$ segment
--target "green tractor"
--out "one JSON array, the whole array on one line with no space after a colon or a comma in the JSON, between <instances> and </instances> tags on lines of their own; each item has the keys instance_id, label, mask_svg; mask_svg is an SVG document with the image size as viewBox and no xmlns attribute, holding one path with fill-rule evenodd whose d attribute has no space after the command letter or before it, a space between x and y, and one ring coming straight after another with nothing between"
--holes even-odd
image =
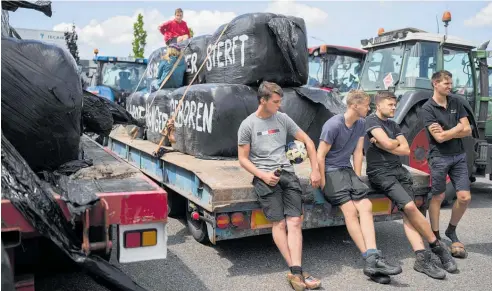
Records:
<instances>
[{"instance_id":1,"label":"green tractor","mask_svg":"<svg viewBox=\"0 0 492 291\"><path fill-rule=\"evenodd\" d=\"M483 44L478 51L473 43L456 37L428 32L413 28L406 28L387 32L380 28L377 37L361 40L362 48L368 51L360 77L359 89L363 89L373 97L379 90L388 90L394 92L398 99L398 103L394 120L399 124L409 143L411 151L410 156L402 158L403 163L419 170L430 173L427 161L429 146L427 135L420 114L421 107L433 94L433 88L430 80L433 73L443 69L451 72L453 76L453 86L452 95L459 96L469 115L469 120L472 127L472 136L463 139L467 154L470 179L473 183L477 177L483 177L492 172L492 145L486 141L492 142L492 119L486 115L492 116L492 97L484 97L490 94L490 73L486 58L492 56L485 50L488 43ZM452 201L455 197L455 191L448 177L448 184L446 192L446 204Z\"/></svg>"}]
</instances>

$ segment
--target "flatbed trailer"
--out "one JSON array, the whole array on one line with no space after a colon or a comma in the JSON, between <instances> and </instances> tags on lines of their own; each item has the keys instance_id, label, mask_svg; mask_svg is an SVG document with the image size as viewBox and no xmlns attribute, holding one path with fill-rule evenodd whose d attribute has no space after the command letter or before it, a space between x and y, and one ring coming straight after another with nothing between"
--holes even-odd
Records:
<instances>
[{"instance_id":1,"label":"flatbed trailer","mask_svg":"<svg viewBox=\"0 0 492 291\"><path fill-rule=\"evenodd\" d=\"M80 217L72 217L66 202L57 193L53 193L67 220L74 220L83 243L81 249L87 253L95 253L109 260L113 246L112 241L116 241L117 260L121 263L125 263L158 259L165 259L167 255L167 193L151 179L85 135L81 139L86 159L93 159L93 166L77 171L74 175L77 186L86 191L94 192L100 199L91 209L85 211ZM16 290L34 290L34 277L29 266L35 264L36 256L46 250L39 246L40 235L36 230L12 204L9 200L3 198L1 202L2 220L2 241L9 256L12 268L16 278ZM117 238L111 238L111 226L116 226ZM23 266L16 272L17 261Z\"/></svg>"},{"instance_id":2,"label":"flatbed trailer","mask_svg":"<svg viewBox=\"0 0 492 291\"><path fill-rule=\"evenodd\" d=\"M146 175L164 187L168 191L169 207L172 212L181 211L186 215L188 228L196 240L204 243L210 241L213 245L219 241L263 234L270 233L272 224L263 214L254 192L252 182L253 176L241 167L237 160L206 160L178 152L169 152L158 158L152 155L158 145L146 140L132 139L122 127L115 130L110 134L108 148L117 155L139 169ZM327 202L319 189L314 189L309 185L310 165L308 160L303 163L295 166L295 171L301 182L304 200L303 229L344 225L344 219L339 207L333 207ZM373 213L375 222L397 220L403 218L396 206L383 194L371 189L369 197L373 205ZM408 167L413 177L416 194L415 201L420 210L425 214L427 208L426 197L429 190L429 177L426 173ZM369 186L364 164L362 180Z\"/></svg>"}]
</instances>

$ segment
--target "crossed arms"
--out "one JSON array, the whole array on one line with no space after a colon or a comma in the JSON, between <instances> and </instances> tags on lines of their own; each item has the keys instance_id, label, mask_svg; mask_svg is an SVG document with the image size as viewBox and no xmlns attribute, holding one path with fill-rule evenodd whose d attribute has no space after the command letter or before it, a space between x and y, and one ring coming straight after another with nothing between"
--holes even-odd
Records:
<instances>
[{"instance_id":1,"label":"crossed arms","mask_svg":"<svg viewBox=\"0 0 492 291\"><path fill-rule=\"evenodd\" d=\"M463 117L459 119L458 124L454 127L448 130L444 130L439 124L435 122L429 125L428 129L430 133L438 143L442 143L446 141L450 140L454 138L462 138L471 135L472 131L467 117Z\"/></svg>"}]
</instances>

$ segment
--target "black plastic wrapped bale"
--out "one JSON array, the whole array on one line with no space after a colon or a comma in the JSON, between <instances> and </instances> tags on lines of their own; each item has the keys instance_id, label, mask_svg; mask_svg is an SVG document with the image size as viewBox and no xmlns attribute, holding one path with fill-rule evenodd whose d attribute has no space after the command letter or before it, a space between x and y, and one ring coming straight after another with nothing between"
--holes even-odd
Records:
<instances>
[{"instance_id":1,"label":"black plastic wrapped bale","mask_svg":"<svg viewBox=\"0 0 492 291\"><path fill-rule=\"evenodd\" d=\"M319 139L323 125L328 119L337 114L344 112L345 106L339 98L326 91L317 88L303 87L297 87L293 88L283 88L284 94L280 111L284 112L292 118L301 129L307 133L317 147L319 143ZM286 138L291 142L294 138L290 135Z\"/></svg>"},{"instance_id":2,"label":"black plastic wrapped bale","mask_svg":"<svg viewBox=\"0 0 492 291\"><path fill-rule=\"evenodd\" d=\"M2 85L1 102L2 111L1 115L3 132L25 159L34 171L55 169L63 163L77 159L81 132L82 103L83 97L81 84L75 61L68 51L58 46L32 40L20 40L9 38L2 38L1 81Z\"/></svg>"},{"instance_id":3,"label":"black plastic wrapped bale","mask_svg":"<svg viewBox=\"0 0 492 291\"><path fill-rule=\"evenodd\" d=\"M141 291L146 291L115 266L95 255L86 256L81 248L82 243L73 230L72 226L67 220L61 208L54 198L53 190L34 173L20 154L2 133L1 138L1 191L2 199L7 199L24 217L36 230L39 234L51 240L60 250L88 272L92 277L110 290Z\"/></svg>"},{"instance_id":4,"label":"black plastic wrapped bale","mask_svg":"<svg viewBox=\"0 0 492 291\"><path fill-rule=\"evenodd\" d=\"M158 69L159 64L162 59L162 57L166 54L167 50L167 47L162 47L155 50L149 55L148 60L146 75L146 87L149 93L150 91L151 93L151 87L152 81L157 79Z\"/></svg>"},{"instance_id":5,"label":"black plastic wrapped bale","mask_svg":"<svg viewBox=\"0 0 492 291\"><path fill-rule=\"evenodd\" d=\"M237 132L242 121L257 109L258 104L256 91L252 88L244 85L222 84L199 84L191 86L177 115L175 121L176 130L175 134L176 144L172 145L178 151L195 156L204 158L212 156L229 157L237 157ZM172 110L173 113L186 87L182 87L172 92L171 97L174 103Z\"/></svg>"},{"instance_id":6,"label":"black plastic wrapped bale","mask_svg":"<svg viewBox=\"0 0 492 291\"><path fill-rule=\"evenodd\" d=\"M135 92L127 98L126 109L131 115L135 119L144 121L146 116L146 100L149 94L140 92ZM128 134L133 136L133 130L138 126L130 124L125 127ZM136 138L143 138L144 129L139 127L137 130L140 132L136 135Z\"/></svg>"},{"instance_id":7,"label":"black plastic wrapped bale","mask_svg":"<svg viewBox=\"0 0 492 291\"><path fill-rule=\"evenodd\" d=\"M185 72L185 77L184 84L186 85L190 84L194 77L195 79L193 84L200 84L205 83L205 73L206 69L205 64L202 69L196 78L195 77L198 71L198 70L203 63L207 55L207 47L212 36L210 35L203 35L201 36L194 37L179 43L180 48L185 48L184 54L184 58L187 65L187 69Z\"/></svg>"},{"instance_id":8,"label":"black plastic wrapped bale","mask_svg":"<svg viewBox=\"0 0 492 291\"><path fill-rule=\"evenodd\" d=\"M152 93L147 97L145 106L146 110L147 139L152 142L158 144L162 137L161 132L164 128L169 118L173 113L177 103L171 97L171 93L176 89L162 89ZM169 146L170 144L166 142L165 146ZM179 100L180 97L175 97Z\"/></svg>"},{"instance_id":9,"label":"black plastic wrapped bale","mask_svg":"<svg viewBox=\"0 0 492 291\"><path fill-rule=\"evenodd\" d=\"M84 97L82 115L84 128L84 132L90 132L103 135L109 135L112 129L114 122L111 111L109 109L106 105L106 103L95 95L89 92L84 90L83 93Z\"/></svg>"},{"instance_id":10,"label":"black plastic wrapped bale","mask_svg":"<svg viewBox=\"0 0 492 291\"><path fill-rule=\"evenodd\" d=\"M267 13L251 13L241 15L232 20L207 61L205 78L207 83L243 84L253 86L258 86L264 80L277 83L281 86L301 86L307 83L308 73L308 53L306 31L304 20L300 18ZM212 50L213 46L223 30L224 24L215 31L209 42L207 52Z\"/></svg>"}]
</instances>

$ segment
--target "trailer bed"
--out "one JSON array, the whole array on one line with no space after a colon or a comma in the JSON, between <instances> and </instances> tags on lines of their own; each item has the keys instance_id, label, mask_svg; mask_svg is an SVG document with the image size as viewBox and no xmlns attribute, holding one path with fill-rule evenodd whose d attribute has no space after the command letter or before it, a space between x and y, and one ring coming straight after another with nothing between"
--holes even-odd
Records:
<instances>
[{"instance_id":1,"label":"trailer bed","mask_svg":"<svg viewBox=\"0 0 492 291\"><path fill-rule=\"evenodd\" d=\"M196 176L199 181L195 181L195 186L199 189L206 187L210 195L207 201L210 205L200 205L212 212L239 203L257 202L257 197L253 190L252 180L253 176L241 167L237 160L210 160L202 159L175 151L167 153L161 157L162 165L156 165L152 154L157 148L156 144L146 140L132 139L122 127L113 131L110 136L114 143L109 147L121 157L128 160L148 175L172 188L178 187L180 192L187 189L193 191L192 187L188 187L180 181L178 176ZM411 172L414 182L414 187L418 194L428 193L429 177L426 173L404 166ZM309 159L301 164L295 166L295 171L300 180L305 193L315 192L309 184L310 167ZM364 161L361 179L370 187L366 172L365 161ZM187 173L180 173L182 169ZM171 147L166 148L171 151Z\"/></svg>"}]
</instances>

